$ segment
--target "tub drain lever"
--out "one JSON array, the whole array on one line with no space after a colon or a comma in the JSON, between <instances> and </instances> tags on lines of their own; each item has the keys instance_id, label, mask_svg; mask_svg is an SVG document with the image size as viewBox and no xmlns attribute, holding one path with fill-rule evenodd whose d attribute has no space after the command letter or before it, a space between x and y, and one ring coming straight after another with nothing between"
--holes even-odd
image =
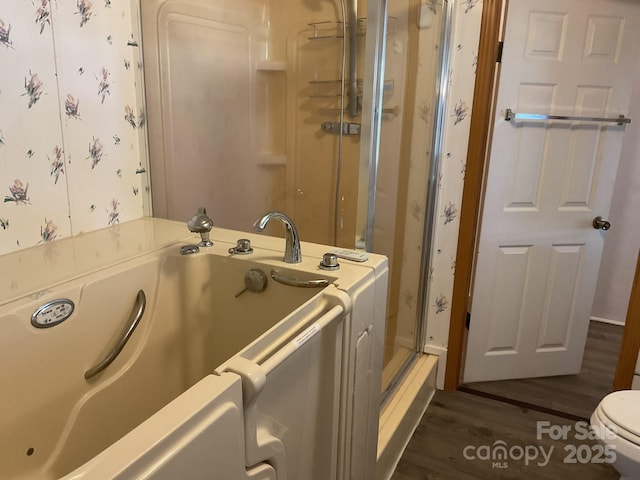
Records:
<instances>
[{"instance_id":1,"label":"tub drain lever","mask_svg":"<svg viewBox=\"0 0 640 480\"><path fill-rule=\"evenodd\" d=\"M255 293L264 291L267 285L267 276L262 270L258 269L251 269L246 273L244 278L245 288L235 295L235 298L237 298L248 290Z\"/></svg>"}]
</instances>

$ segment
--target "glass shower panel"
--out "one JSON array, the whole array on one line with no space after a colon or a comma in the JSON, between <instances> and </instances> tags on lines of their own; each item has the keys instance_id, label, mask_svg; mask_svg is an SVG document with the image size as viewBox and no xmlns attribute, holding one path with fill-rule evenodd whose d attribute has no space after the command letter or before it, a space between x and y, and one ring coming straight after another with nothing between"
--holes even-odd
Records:
<instances>
[{"instance_id":1,"label":"glass shower panel","mask_svg":"<svg viewBox=\"0 0 640 480\"><path fill-rule=\"evenodd\" d=\"M382 98L378 167L375 188L375 210L372 239L368 246L373 252L385 254L390 261L390 275L383 380L383 390L387 389L407 364L421 348L421 322L426 293L426 277L429 246L426 241L425 228L430 228L428 211L432 208L428 200L429 179L432 172L432 149L437 98L438 79L440 74L440 48L443 7L434 1L389 0L387 5L388 11L384 77Z\"/></svg>"},{"instance_id":2,"label":"glass shower panel","mask_svg":"<svg viewBox=\"0 0 640 480\"><path fill-rule=\"evenodd\" d=\"M289 113L288 118L291 122L290 163L288 178L292 186L287 195L287 208L295 218L301 237L315 242L353 248L355 235L355 212L357 189L358 160L360 152L360 108L353 117L347 112L350 102L361 102L357 94L349 98L348 84L350 80L348 76L349 53L343 44L345 29L348 37L351 25L344 26L340 16L327 15L310 19L296 31L291 31L288 41L289 61L292 73L291 82L288 86L289 96ZM357 39L359 45L364 42L364 29ZM344 127L340 134L340 121L342 116ZM361 87L361 76L356 83Z\"/></svg>"}]
</instances>

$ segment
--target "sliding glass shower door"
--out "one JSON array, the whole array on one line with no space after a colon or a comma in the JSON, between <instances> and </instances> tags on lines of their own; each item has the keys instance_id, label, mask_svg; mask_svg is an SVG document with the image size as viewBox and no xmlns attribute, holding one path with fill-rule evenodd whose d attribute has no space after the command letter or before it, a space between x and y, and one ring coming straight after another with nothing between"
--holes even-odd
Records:
<instances>
[{"instance_id":1,"label":"sliding glass shower door","mask_svg":"<svg viewBox=\"0 0 640 480\"><path fill-rule=\"evenodd\" d=\"M386 10L385 40L380 61L384 63L384 75L380 81L380 104L376 106L380 118L377 130L379 138L376 148L370 147L371 155L377 153L377 162L372 162L368 180L363 174L360 180L360 191L368 190L367 200L368 218L360 223L366 226L365 244L370 251L387 255L390 263L390 279L385 340L383 390L388 389L415 355L422 350L429 271L431 229L434 219L435 191L437 187L437 121L443 51L444 26L447 17L444 5L436 0L416 2L408 0L383 0L377 3L380 10ZM373 57L367 54L367 62Z\"/></svg>"}]
</instances>

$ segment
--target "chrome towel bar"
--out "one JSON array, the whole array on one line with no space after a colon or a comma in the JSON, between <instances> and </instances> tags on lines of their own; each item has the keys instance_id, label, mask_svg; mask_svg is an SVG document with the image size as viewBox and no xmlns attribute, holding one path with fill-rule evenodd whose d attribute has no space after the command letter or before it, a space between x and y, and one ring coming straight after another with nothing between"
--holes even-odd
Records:
<instances>
[{"instance_id":1,"label":"chrome towel bar","mask_svg":"<svg viewBox=\"0 0 640 480\"><path fill-rule=\"evenodd\" d=\"M575 121L594 122L615 123L618 125L622 125L631 123L631 119L621 115L615 118L591 117L552 115L525 113L518 113L514 112L510 109L506 109L505 114L505 121L516 120L556 120Z\"/></svg>"},{"instance_id":2,"label":"chrome towel bar","mask_svg":"<svg viewBox=\"0 0 640 480\"><path fill-rule=\"evenodd\" d=\"M146 297L143 290L138 290L135 304L128 321L120 336L108 355L94 367L85 372L84 377L87 380L101 372L105 369L115 360L126 344L133 333L143 315L146 304Z\"/></svg>"}]
</instances>

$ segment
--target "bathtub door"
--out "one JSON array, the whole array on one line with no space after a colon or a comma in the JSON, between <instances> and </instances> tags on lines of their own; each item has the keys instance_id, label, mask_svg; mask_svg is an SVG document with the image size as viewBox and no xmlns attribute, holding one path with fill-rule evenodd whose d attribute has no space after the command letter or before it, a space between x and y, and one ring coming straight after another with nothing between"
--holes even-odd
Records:
<instances>
[{"instance_id":1,"label":"bathtub door","mask_svg":"<svg viewBox=\"0 0 640 480\"><path fill-rule=\"evenodd\" d=\"M267 461L275 467L278 480L335 480L343 478L346 424L345 413L347 391L344 387L347 361L344 348L349 320L349 296L337 290L333 299L318 301L315 309L301 319L294 316L275 328L285 333L275 349L269 332L247 349L223 364L216 372L234 372L243 377L244 413L247 466Z\"/></svg>"},{"instance_id":2,"label":"bathtub door","mask_svg":"<svg viewBox=\"0 0 640 480\"><path fill-rule=\"evenodd\" d=\"M142 480L198 480L202 479L219 480L276 480L276 475L272 466L262 463L246 469L244 453L242 394L241 377L227 373L220 376L209 375L117 442L87 463L61 480L93 479Z\"/></svg>"}]
</instances>

